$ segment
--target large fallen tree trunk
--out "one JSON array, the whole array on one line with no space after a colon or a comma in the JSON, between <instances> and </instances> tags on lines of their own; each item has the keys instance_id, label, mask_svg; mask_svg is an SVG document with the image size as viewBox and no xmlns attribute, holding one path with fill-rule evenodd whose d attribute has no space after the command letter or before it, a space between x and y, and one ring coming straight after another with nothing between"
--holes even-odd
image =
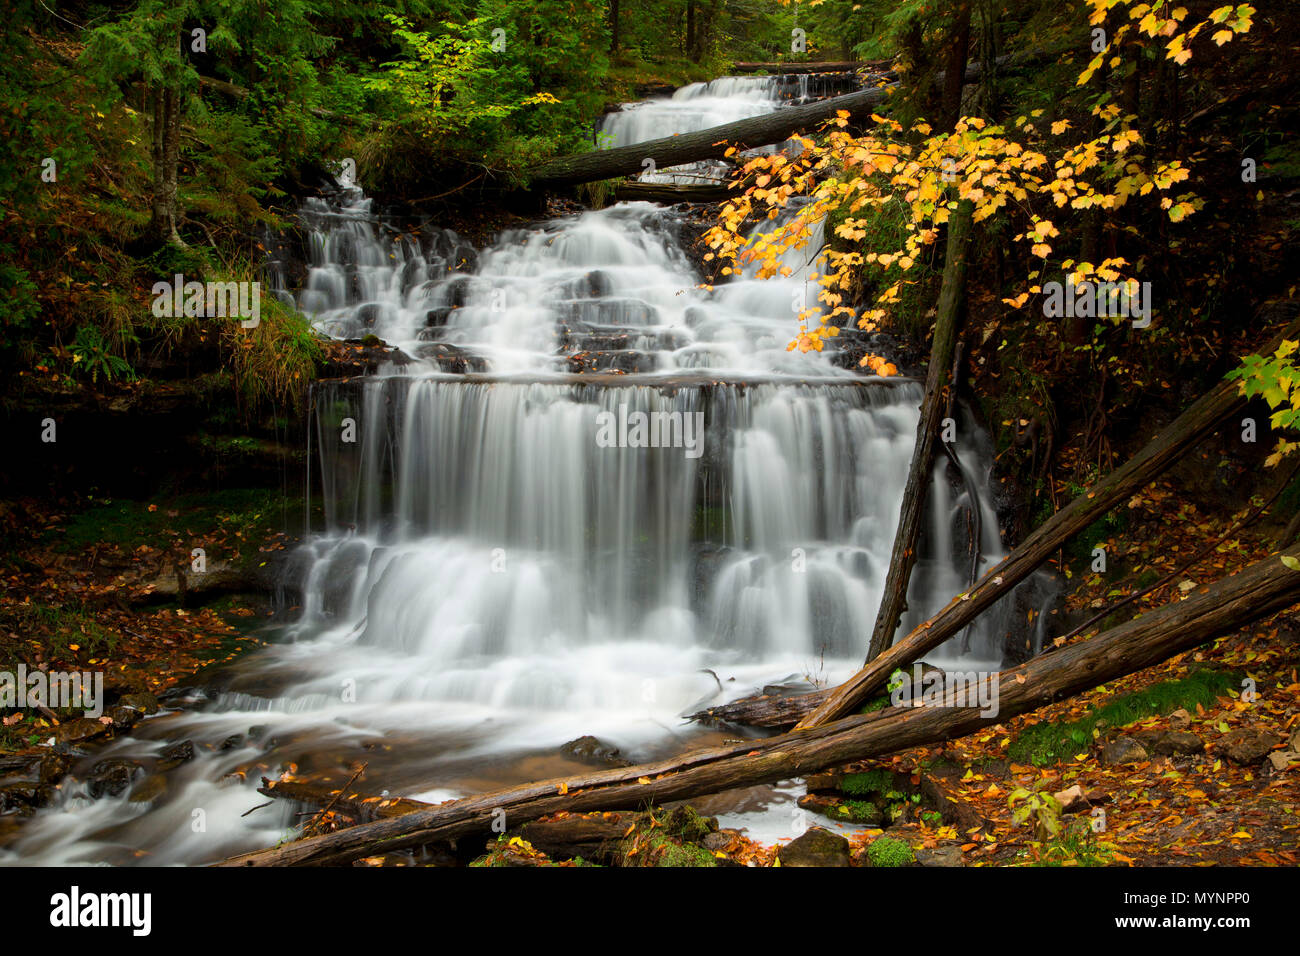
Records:
<instances>
[{"instance_id":1,"label":"large fallen tree trunk","mask_svg":"<svg viewBox=\"0 0 1300 956\"><path fill-rule=\"evenodd\" d=\"M332 789L327 785L295 780L270 781L264 778L257 792L270 797L291 800L319 810L329 810L346 816L357 822L397 816L432 807L432 804L407 798L370 795L353 790L348 793L342 792L351 788Z\"/></svg>"},{"instance_id":2,"label":"large fallen tree trunk","mask_svg":"<svg viewBox=\"0 0 1300 956\"><path fill-rule=\"evenodd\" d=\"M510 828L562 810L573 812L634 808L796 777L845 763L957 737L1144 668L1295 604L1300 598L1300 575L1273 555L1240 572L1091 639L1068 645L989 678L998 694L992 712L950 695L941 706L893 708L742 745L698 750L665 761L522 785L228 859L224 866L308 865L342 864L367 856L412 848L431 842L487 834L503 814ZM1300 546L1283 553L1300 557Z\"/></svg>"},{"instance_id":3,"label":"large fallen tree trunk","mask_svg":"<svg viewBox=\"0 0 1300 956\"><path fill-rule=\"evenodd\" d=\"M1110 510L1116 504L1149 483L1231 415L1246 407L1238 383L1224 381L1196 402L1131 459L1060 510L1026 538L1013 552L982 576L969 591L955 597L942 610L872 660L846 683L842 684L797 726L801 729L818 726L853 712L875 692L895 669L906 666L955 635L1044 563L1056 550ZM1282 337L1294 337L1300 323L1292 323ZM1262 354L1269 354L1281 340L1279 336Z\"/></svg>"},{"instance_id":4,"label":"large fallen tree trunk","mask_svg":"<svg viewBox=\"0 0 1300 956\"><path fill-rule=\"evenodd\" d=\"M669 205L681 203L711 203L720 202L738 194L722 184L678 185L644 182L629 182L618 185L614 194L616 201L644 201L657 202Z\"/></svg>"}]
</instances>

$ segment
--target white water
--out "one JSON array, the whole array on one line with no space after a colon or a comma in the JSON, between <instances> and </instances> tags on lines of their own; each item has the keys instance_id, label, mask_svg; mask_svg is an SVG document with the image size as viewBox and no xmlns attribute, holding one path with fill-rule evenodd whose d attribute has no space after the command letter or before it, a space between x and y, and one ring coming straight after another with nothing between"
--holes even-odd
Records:
<instances>
[{"instance_id":1,"label":"white water","mask_svg":"<svg viewBox=\"0 0 1300 956\"><path fill-rule=\"evenodd\" d=\"M914 383L865 383L825 354L788 352L796 298L807 281L807 253L791 253L792 278L761 282L744 278L705 292L679 243L674 213L648 204L625 204L508 233L478 255L450 232L403 237L377 221L360 192L348 188L335 202L308 201L310 272L296 300L324 332L346 338L372 333L427 361L366 380L321 385L314 393L312 485L325 503L325 520L291 561L303 608L286 641L239 662L186 709L151 720L104 755L148 758L167 742L191 738L200 757L169 775L169 793L151 811L123 796L90 801L80 783L64 783L57 806L37 816L0 858L4 862L131 862L194 863L274 843L293 822L285 805L240 815L261 801L254 784L289 764L346 781L352 761L369 761L365 781L403 795L439 799L564 770L552 755L565 740L594 733L636 760L682 749L697 730L680 723L682 714L784 681L837 682L859 665L883 585L917 421L921 390ZM983 491L990 462L987 442L965 426L955 450L969 479L953 487L941 469L933 482L927 545L912 582L910 622L936 608L968 584L971 564L966 520L979 513L981 571L1001 556L996 516ZM611 127L618 142L709 126L776 107L770 81L726 80L627 110ZM704 415L704 453L693 459L681 448L601 448L597 415L620 408ZM996 615L931 659L987 668L999 664L1004 620ZM626 383L587 384L563 377L581 352L587 367L637 373ZM448 345L491 376L471 381L435 370ZM220 742L254 725L266 730L222 752ZM345 419L355 422L357 442L342 440Z\"/></svg>"}]
</instances>

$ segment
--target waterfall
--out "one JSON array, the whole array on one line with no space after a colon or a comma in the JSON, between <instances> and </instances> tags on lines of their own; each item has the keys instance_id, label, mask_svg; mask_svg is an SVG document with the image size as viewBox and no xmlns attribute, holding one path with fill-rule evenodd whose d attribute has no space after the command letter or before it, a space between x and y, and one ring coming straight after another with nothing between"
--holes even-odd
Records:
<instances>
[{"instance_id":1,"label":"waterfall","mask_svg":"<svg viewBox=\"0 0 1300 956\"><path fill-rule=\"evenodd\" d=\"M372 334L400 348L409 361L364 378L319 383L312 391L312 493L324 512L287 566L302 609L282 640L226 669L181 711L146 722L108 752L149 760L170 740L193 738L200 757L172 773L170 795L152 807L120 798L89 799L83 784L70 785L4 850L3 862L131 862L141 846L152 863L196 862L275 842L292 822L284 806L241 816L257 799L250 786L287 766L342 776L357 758L393 793L437 800L562 771L555 748L579 734L598 734L636 760L683 749L698 730L681 725L682 714L784 681L835 682L860 666L882 591L919 414L921 387L911 380L861 378L847 353L851 332L819 354L787 351L821 237L787 255L790 276L761 282L748 273L706 290L684 247L678 213L649 203L627 203L509 230L478 252L452 231L424 228L415 236L384 222L358 188L344 184L336 195L303 203L307 275L296 291L273 261L271 287L309 315L321 333L349 340ZM993 456L986 437L963 417L954 449L961 478L937 468L905 626L937 609L1004 554L987 484ZM811 95L807 77L715 79L611 114L604 129L615 145L716 125ZM1012 611L1007 601L928 659L986 669L999 665ZM190 823L197 808L208 822L201 834Z\"/></svg>"}]
</instances>

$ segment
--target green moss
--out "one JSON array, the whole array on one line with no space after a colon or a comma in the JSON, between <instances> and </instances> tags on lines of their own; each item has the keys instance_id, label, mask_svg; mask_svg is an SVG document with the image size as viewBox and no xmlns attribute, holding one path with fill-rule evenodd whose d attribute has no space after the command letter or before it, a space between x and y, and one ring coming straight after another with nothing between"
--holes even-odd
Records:
<instances>
[{"instance_id":1,"label":"green moss","mask_svg":"<svg viewBox=\"0 0 1300 956\"><path fill-rule=\"evenodd\" d=\"M702 816L693 808L687 805L677 807L658 820L664 831L687 842L697 842L718 829L717 819Z\"/></svg>"},{"instance_id":2,"label":"green moss","mask_svg":"<svg viewBox=\"0 0 1300 956\"><path fill-rule=\"evenodd\" d=\"M846 774L840 785L840 789L843 793L855 796L860 796L875 793L888 793L894 790L895 784L894 774L890 770L878 769L873 769L865 772Z\"/></svg>"},{"instance_id":3,"label":"green moss","mask_svg":"<svg viewBox=\"0 0 1300 956\"><path fill-rule=\"evenodd\" d=\"M858 712L864 714L882 710L892 705L889 694L883 694L874 698L862 707Z\"/></svg>"},{"instance_id":4,"label":"green moss","mask_svg":"<svg viewBox=\"0 0 1300 956\"><path fill-rule=\"evenodd\" d=\"M898 867L907 866L915 863L915 856L910 846L902 841L887 837L879 837L867 846L866 851L868 859L873 867Z\"/></svg>"},{"instance_id":5,"label":"green moss","mask_svg":"<svg viewBox=\"0 0 1300 956\"><path fill-rule=\"evenodd\" d=\"M1041 722L1022 731L1009 747L1008 756L1012 760L1044 767L1070 758L1086 749L1092 743L1099 721L1110 727L1121 727L1143 718L1171 712L1180 708L1194 709L1197 704L1209 705L1218 697L1232 693L1240 685L1241 673L1207 668L1194 671L1186 678L1158 683L1141 691L1119 697L1074 722Z\"/></svg>"},{"instance_id":6,"label":"green moss","mask_svg":"<svg viewBox=\"0 0 1300 956\"><path fill-rule=\"evenodd\" d=\"M655 867L716 867L716 860L709 851L690 843L679 843L667 837L657 834L650 839L650 845L656 853Z\"/></svg>"}]
</instances>

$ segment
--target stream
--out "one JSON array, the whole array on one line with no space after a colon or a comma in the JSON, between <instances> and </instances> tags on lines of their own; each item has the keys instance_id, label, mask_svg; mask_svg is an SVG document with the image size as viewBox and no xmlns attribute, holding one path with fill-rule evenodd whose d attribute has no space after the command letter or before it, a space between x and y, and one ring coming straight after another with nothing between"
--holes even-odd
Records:
<instances>
[{"instance_id":1,"label":"stream","mask_svg":"<svg viewBox=\"0 0 1300 956\"><path fill-rule=\"evenodd\" d=\"M3 864L197 864L277 843L292 831L300 807L257 794L258 780L289 767L343 784L359 761L368 765L360 789L434 802L583 769L559 747L590 734L639 762L737 735L683 722L682 715L768 688L809 689L841 681L859 667L881 595L918 421L921 386L912 380L863 378L833 341L822 354L787 351L796 327L792 302L816 296L808 250L788 253L789 278L760 281L746 275L708 291L686 253L679 211L648 203L623 203L506 232L480 251L444 229L405 234L380 219L357 187L342 183L337 193L304 201L301 219L309 236L307 281L289 295L325 335L350 339L376 334L407 358L365 378L320 383L313 389L309 483L326 513L286 564L286 586L301 596L301 612L265 647L220 670L126 735L88 756L0 855ZM937 609L1005 554L989 481L993 449L964 411L953 448L962 479L936 468L904 630ZM827 92L803 77L723 78L611 113L601 130L612 146L723 124ZM765 843L790 836L798 781L692 802ZM1016 613L1009 599L927 659L936 665L996 670ZM85 770L106 758L133 761L134 785L117 796L90 797ZM159 774L160 752L178 741L193 741L195 758ZM659 181L696 181L717 171L707 165L647 174Z\"/></svg>"}]
</instances>

